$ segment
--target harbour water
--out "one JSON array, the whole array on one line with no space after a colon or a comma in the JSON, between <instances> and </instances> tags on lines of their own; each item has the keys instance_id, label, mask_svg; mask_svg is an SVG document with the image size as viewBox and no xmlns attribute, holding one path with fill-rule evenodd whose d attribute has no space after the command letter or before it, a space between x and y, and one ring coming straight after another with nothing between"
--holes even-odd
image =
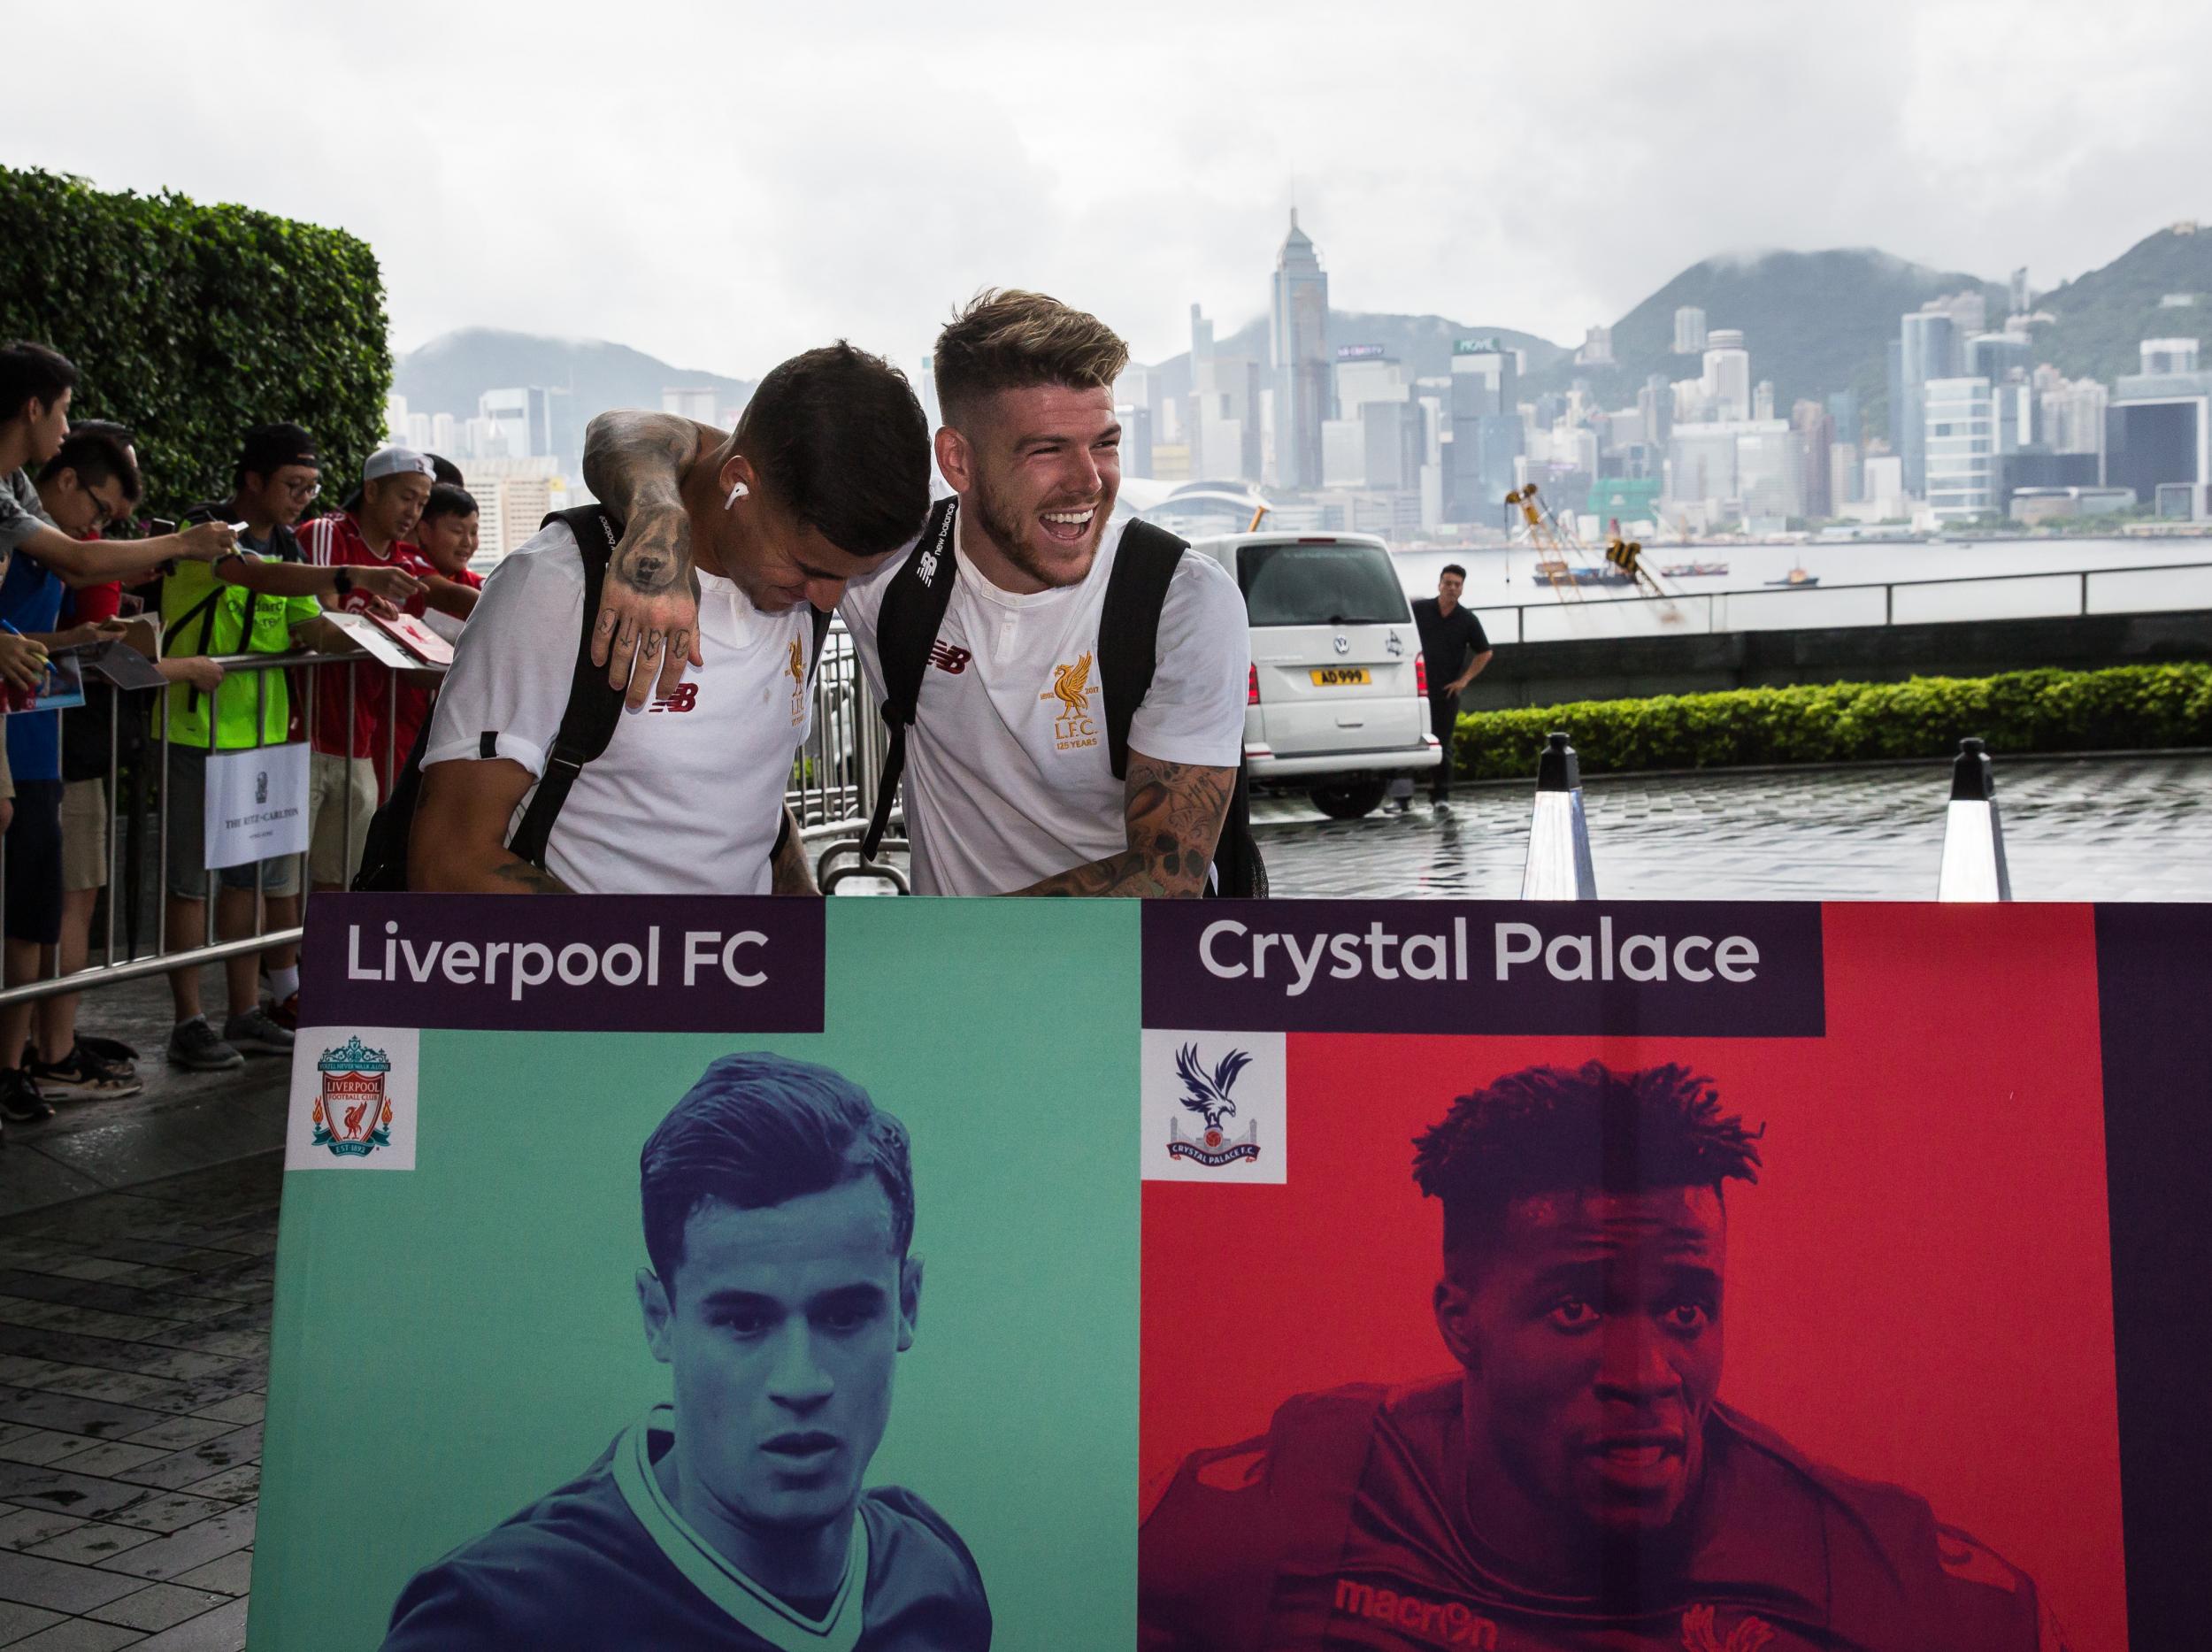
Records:
<instances>
[{"instance_id":1,"label":"harbour water","mask_svg":"<svg viewBox=\"0 0 2212 1652\"><path fill-rule=\"evenodd\" d=\"M1826 587L1909 580L1985 578L1997 575L2212 564L2212 539L2136 539L2083 537L1957 542L1791 544L1645 542L1642 562L1654 572L1675 565L1725 563L1730 572L1720 577L1660 578L1667 589L1691 594L1761 589L1786 579L1799 565ZM1466 603L1482 609L1557 601L1555 591L1535 572L1536 554L1526 546L1398 551L1394 557L1402 582L1413 595L1433 595L1439 571L1449 562L1467 568ZM1634 595L1628 588L1585 588L1589 599ZM1602 564L1601 546L1569 559L1578 565Z\"/></svg>"}]
</instances>

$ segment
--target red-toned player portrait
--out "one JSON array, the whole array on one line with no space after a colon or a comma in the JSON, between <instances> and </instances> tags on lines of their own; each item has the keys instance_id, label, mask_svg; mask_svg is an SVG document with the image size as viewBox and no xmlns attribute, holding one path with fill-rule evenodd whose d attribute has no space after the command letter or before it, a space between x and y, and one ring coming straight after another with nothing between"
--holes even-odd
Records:
<instances>
[{"instance_id":1,"label":"red-toned player portrait","mask_svg":"<svg viewBox=\"0 0 2212 1652\"><path fill-rule=\"evenodd\" d=\"M1292 1033L1286 1041L1287 1174L1279 1185L1146 1184L1141 1642L1154 1652L1308 1648L1677 1648L1683 1652L2115 1652L2127 1642L2094 936L2082 908L2008 917L2004 948L1976 948L1974 919L1950 910L1830 906L1824 915L1825 1034L1816 1037L1476 1037Z\"/></svg>"}]
</instances>

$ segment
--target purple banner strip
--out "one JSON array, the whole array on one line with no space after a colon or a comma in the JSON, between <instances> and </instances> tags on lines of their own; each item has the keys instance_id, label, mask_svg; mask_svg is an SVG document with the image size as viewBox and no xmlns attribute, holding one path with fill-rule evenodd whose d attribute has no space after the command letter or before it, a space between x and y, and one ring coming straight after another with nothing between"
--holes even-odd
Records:
<instances>
[{"instance_id":1,"label":"purple banner strip","mask_svg":"<svg viewBox=\"0 0 2212 1652\"><path fill-rule=\"evenodd\" d=\"M1820 906L1812 903L1355 902L1303 901L1147 903L1143 913L1143 1018L1148 1027L1363 1033L1820 1037L1825 1027Z\"/></svg>"},{"instance_id":2,"label":"purple banner strip","mask_svg":"<svg viewBox=\"0 0 2212 1652\"><path fill-rule=\"evenodd\" d=\"M301 962L303 1021L457 1029L601 1032L818 1033L824 1028L825 903L818 899L333 895L311 902Z\"/></svg>"}]
</instances>

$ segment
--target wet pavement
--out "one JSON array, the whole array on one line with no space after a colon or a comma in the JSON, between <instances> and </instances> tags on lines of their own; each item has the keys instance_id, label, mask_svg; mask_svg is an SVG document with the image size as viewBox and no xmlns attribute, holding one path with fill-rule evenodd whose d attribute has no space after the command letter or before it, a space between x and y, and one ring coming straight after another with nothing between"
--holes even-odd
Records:
<instances>
[{"instance_id":1,"label":"wet pavement","mask_svg":"<svg viewBox=\"0 0 2212 1652\"><path fill-rule=\"evenodd\" d=\"M14 1652L234 1652L243 1645L257 1491L281 1154L269 1154L0 1220L0 1645Z\"/></svg>"},{"instance_id":2,"label":"wet pavement","mask_svg":"<svg viewBox=\"0 0 2212 1652\"><path fill-rule=\"evenodd\" d=\"M1587 778L1584 795L1600 895L1610 899L1922 900L1935 896L1949 785L1948 762L1839 768ZM2212 753L1998 761L1998 799L2015 898L2055 901L2212 900ZM1525 853L1533 783L1456 788L1448 810L1434 811L1421 794L1404 815L1389 806L1357 822L1328 821L1297 796L1258 799L1254 814L1275 893L1307 896L1516 899Z\"/></svg>"}]
</instances>

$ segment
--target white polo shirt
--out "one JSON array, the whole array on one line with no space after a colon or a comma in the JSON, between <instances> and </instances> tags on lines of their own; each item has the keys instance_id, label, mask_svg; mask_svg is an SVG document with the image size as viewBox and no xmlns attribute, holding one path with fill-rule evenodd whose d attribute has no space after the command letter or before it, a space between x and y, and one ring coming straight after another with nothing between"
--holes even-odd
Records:
<instances>
[{"instance_id":1,"label":"white polo shirt","mask_svg":"<svg viewBox=\"0 0 2212 1652\"><path fill-rule=\"evenodd\" d=\"M964 515L956 520L956 580L919 696L916 726L909 734L903 785L916 893L981 895L1008 892L1126 849L1125 784L1111 774L1096 649L1100 615L1125 522L1111 524L1082 583L1023 595L991 585L966 554ZM1154 681L1131 723L1130 749L1162 761L1233 768L1240 759L1250 647L1244 601L1232 576L1212 558L1187 550L1174 572L1160 619ZM840 610L879 701L884 693L875 623L889 580L914 548L849 586Z\"/></svg>"},{"instance_id":2,"label":"white polo shirt","mask_svg":"<svg viewBox=\"0 0 2212 1652\"><path fill-rule=\"evenodd\" d=\"M704 668L689 668L675 694L622 716L605 753L582 768L548 840L547 868L577 893L760 894L771 891L771 863L795 755L810 728L810 610L803 603L784 615L759 612L732 581L701 572L699 619ZM423 765L497 756L541 775L567 701L583 615L583 569L574 539L564 524L553 523L503 560L488 578L437 702ZM534 786L509 824L519 826Z\"/></svg>"}]
</instances>

